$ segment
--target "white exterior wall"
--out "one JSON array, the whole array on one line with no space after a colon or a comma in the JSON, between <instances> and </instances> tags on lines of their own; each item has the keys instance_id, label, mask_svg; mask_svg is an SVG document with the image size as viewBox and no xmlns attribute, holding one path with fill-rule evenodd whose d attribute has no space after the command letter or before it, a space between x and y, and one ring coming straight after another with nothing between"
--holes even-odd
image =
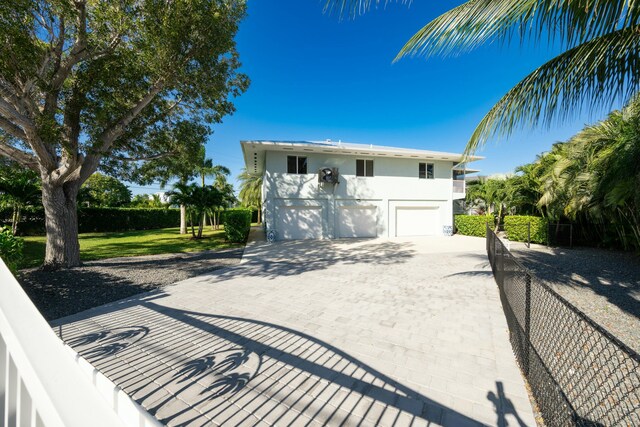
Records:
<instances>
[{"instance_id":1,"label":"white exterior wall","mask_svg":"<svg viewBox=\"0 0 640 427\"><path fill-rule=\"evenodd\" d=\"M265 169L263 193L267 229L274 229L280 238L285 238L278 228L278 216L285 212L294 212L297 206L314 207L312 215L317 215L317 209L321 208L322 238L334 238L339 236L341 224L341 209L358 206L376 208L377 224L376 235L382 237L392 237L396 235L396 207L428 207L437 208L441 226L438 234L442 234L442 226L453 226L452 199L452 172L453 162L424 159L414 159L373 156L364 156L325 154L300 151L267 151L265 157ZM289 155L307 156L307 175L287 174L287 159ZM319 184L317 171L325 167L335 167L339 169L340 181L339 185ZM374 160L374 177L356 177L356 159ZM418 163L434 163L434 179L418 179ZM309 230L309 237L313 237L313 230Z\"/></svg>"}]
</instances>

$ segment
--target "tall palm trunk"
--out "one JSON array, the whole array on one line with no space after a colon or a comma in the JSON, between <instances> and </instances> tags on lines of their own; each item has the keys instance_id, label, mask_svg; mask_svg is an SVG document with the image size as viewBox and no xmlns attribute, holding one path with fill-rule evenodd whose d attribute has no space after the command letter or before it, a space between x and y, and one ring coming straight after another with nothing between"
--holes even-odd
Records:
<instances>
[{"instance_id":1,"label":"tall palm trunk","mask_svg":"<svg viewBox=\"0 0 640 427\"><path fill-rule=\"evenodd\" d=\"M180 206L180 234L182 235L187 234L187 230L186 211L186 206L182 204Z\"/></svg>"}]
</instances>

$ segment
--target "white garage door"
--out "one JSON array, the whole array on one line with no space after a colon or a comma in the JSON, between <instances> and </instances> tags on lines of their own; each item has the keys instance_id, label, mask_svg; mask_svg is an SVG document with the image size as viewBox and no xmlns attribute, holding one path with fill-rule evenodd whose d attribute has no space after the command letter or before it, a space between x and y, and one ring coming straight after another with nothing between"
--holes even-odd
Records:
<instances>
[{"instance_id":1,"label":"white garage door","mask_svg":"<svg viewBox=\"0 0 640 427\"><path fill-rule=\"evenodd\" d=\"M278 239L282 239L286 240L293 239L318 239L322 238L322 210L321 206L281 206L277 208L277 227Z\"/></svg>"},{"instance_id":2,"label":"white garage door","mask_svg":"<svg viewBox=\"0 0 640 427\"><path fill-rule=\"evenodd\" d=\"M396 207L396 236L424 236L441 234L440 217L439 209L436 207Z\"/></svg>"},{"instance_id":3,"label":"white garage door","mask_svg":"<svg viewBox=\"0 0 640 427\"><path fill-rule=\"evenodd\" d=\"M374 206L344 206L339 208L338 219L338 231L339 237L353 238L362 237L377 237L377 208Z\"/></svg>"}]
</instances>

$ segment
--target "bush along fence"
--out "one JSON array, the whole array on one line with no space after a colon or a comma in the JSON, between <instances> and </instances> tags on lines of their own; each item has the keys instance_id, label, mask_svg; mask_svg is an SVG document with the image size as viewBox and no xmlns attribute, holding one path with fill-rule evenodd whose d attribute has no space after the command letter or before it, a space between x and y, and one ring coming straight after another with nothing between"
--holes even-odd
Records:
<instances>
[{"instance_id":1,"label":"bush along fence","mask_svg":"<svg viewBox=\"0 0 640 427\"><path fill-rule=\"evenodd\" d=\"M548 221L546 218L531 216L510 215L504 217L504 230L509 240L531 243L547 244L548 238Z\"/></svg>"},{"instance_id":2,"label":"bush along fence","mask_svg":"<svg viewBox=\"0 0 640 427\"><path fill-rule=\"evenodd\" d=\"M492 215L461 215L454 215L454 222L456 229L459 234L471 236L484 237L485 235L485 229L488 222L492 226L495 220Z\"/></svg>"},{"instance_id":3,"label":"bush along fence","mask_svg":"<svg viewBox=\"0 0 640 427\"><path fill-rule=\"evenodd\" d=\"M625 345L538 279L519 263L490 228L486 226L486 241L488 257L499 289L502 304L509 328L511 342L516 358L528 381L543 418L548 425L561 426L640 426L640 355Z\"/></svg>"}]
</instances>

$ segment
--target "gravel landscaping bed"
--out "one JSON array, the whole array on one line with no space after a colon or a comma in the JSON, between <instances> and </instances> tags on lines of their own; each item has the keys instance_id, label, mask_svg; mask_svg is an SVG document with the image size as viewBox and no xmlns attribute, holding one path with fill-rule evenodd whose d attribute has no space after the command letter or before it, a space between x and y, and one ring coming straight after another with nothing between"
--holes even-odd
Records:
<instances>
[{"instance_id":1,"label":"gravel landscaping bed","mask_svg":"<svg viewBox=\"0 0 640 427\"><path fill-rule=\"evenodd\" d=\"M116 258L85 262L81 267L53 272L45 272L38 269L27 269L20 272L18 279L23 288L46 319L51 320L70 315L97 306L129 297L139 293L153 290L191 277L238 264L243 254L243 247L229 249L199 252Z\"/></svg>"},{"instance_id":2,"label":"gravel landscaping bed","mask_svg":"<svg viewBox=\"0 0 640 427\"><path fill-rule=\"evenodd\" d=\"M538 277L574 305L635 351L640 353L640 257L635 254L590 248L549 248L539 245L532 245L530 249L520 243L511 242L511 251L520 261Z\"/></svg>"}]
</instances>

